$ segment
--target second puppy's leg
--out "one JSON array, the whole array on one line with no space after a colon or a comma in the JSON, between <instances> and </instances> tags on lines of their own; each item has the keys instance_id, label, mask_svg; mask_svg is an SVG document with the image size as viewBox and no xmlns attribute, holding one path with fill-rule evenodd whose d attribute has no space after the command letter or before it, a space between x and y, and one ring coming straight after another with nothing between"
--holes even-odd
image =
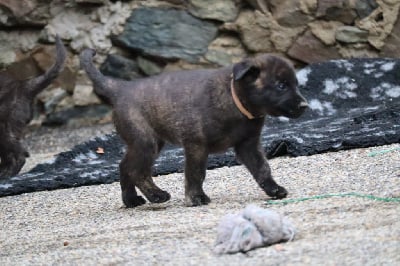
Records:
<instances>
[{"instance_id":1,"label":"second puppy's leg","mask_svg":"<svg viewBox=\"0 0 400 266\"><path fill-rule=\"evenodd\" d=\"M5 179L17 175L25 164L26 159L29 155L27 151L23 148L19 140L11 137L3 131L0 134L0 156L1 160L0 167L0 179Z\"/></svg>"}]
</instances>

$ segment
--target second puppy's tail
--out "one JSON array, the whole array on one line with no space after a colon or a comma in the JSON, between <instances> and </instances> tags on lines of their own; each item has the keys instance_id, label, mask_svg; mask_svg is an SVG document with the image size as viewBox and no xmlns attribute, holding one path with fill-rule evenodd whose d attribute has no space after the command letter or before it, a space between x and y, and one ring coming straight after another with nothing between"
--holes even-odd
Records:
<instances>
[{"instance_id":1,"label":"second puppy's tail","mask_svg":"<svg viewBox=\"0 0 400 266\"><path fill-rule=\"evenodd\" d=\"M108 102L113 103L113 99L115 98L115 94L116 86L115 80L105 76L95 67L92 60L96 53L95 49L84 49L80 54L80 62L81 66L85 71L92 82L96 94L108 101Z\"/></svg>"}]
</instances>

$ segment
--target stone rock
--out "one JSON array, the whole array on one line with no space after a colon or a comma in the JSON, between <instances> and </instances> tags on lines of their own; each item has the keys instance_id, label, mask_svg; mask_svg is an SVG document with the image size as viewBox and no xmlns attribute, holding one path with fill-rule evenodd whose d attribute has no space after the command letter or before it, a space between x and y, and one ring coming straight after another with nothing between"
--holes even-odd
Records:
<instances>
[{"instance_id":1,"label":"stone rock","mask_svg":"<svg viewBox=\"0 0 400 266\"><path fill-rule=\"evenodd\" d=\"M61 87L68 92L72 92L75 86L77 70L78 66L69 60L69 56L68 54L64 67L63 71L59 74L55 81L53 81L53 86L57 87ZM56 53L54 45L41 45L33 51L31 55L35 61L37 65L41 70L43 72L47 71L54 63L55 57L55 53Z\"/></svg>"},{"instance_id":2,"label":"stone rock","mask_svg":"<svg viewBox=\"0 0 400 266\"><path fill-rule=\"evenodd\" d=\"M67 60L63 70L59 75L56 80L59 86L60 86L65 90L70 93L73 93L76 83L79 64L74 64L68 60Z\"/></svg>"},{"instance_id":3,"label":"stone rock","mask_svg":"<svg viewBox=\"0 0 400 266\"><path fill-rule=\"evenodd\" d=\"M217 38L212 42L208 48L208 52L206 53L205 58L209 61L220 66L225 66L230 65L239 61L247 55L245 50L239 39L233 36L227 35L222 35Z\"/></svg>"},{"instance_id":4,"label":"stone rock","mask_svg":"<svg viewBox=\"0 0 400 266\"><path fill-rule=\"evenodd\" d=\"M56 50L54 45L40 45L33 51L31 55L36 62L36 63L42 71L45 71L50 68L53 64L54 63Z\"/></svg>"},{"instance_id":5,"label":"stone rock","mask_svg":"<svg viewBox=\"0 0 400 266\"><path fill-rule=\"evenodd\" d=\"M7 26L29 25L30 26L45 26L50 16L49 11L49 4L42 1L34 0L20 0L16 1L10 0L0 0L0 25Z\"/></svg>"},{"instance_id":6,"label":"stone rock","mask_svg":"<svg viewBox=\"0 0 400 266\"><path fill-rule=\"evenodd\" d=\"M259 11L255 11L255 12L247 10L240 13L238 18L235 23L238 27L239 32L242 40L247 49L253 52L272 52L274 49L272 41L270 40L272 24L272 20L270 20L266 17L262 15ZM272 17L269 12L270 17Z\"/></svg>"},{"instance_id":7,"label":"stone rock","mask_svg":"<svg viewBox=\"0 0 400 266\"><path fill-rule=\"evenodd\" d=\"M187 0L160 0L162 1L170 3L176 5L180 5L187 4Z\"/></svg>"},{"instance_id":8,"label":"stone rock","mask_svg":"<svg viewBox=\"0 0 400 266\"><path fill-rule=\"evenodd\" d=\"M339 45L337 46L339 53L340 54L342 58L374 58L379 57L378 54L377 50L372 48L368 43L355 43L357 44L353 44Z\"/></svg>"},{"instance_id":9,"label":"stone rock","mask_svg":"<svg viewBox=\"0 0 400 266\"><path fill-rule=\"evenodd\" d=\"M344 25L342 22L335 21L331 21L317 20L319 21L314 21L308 24L309 27L314 36L315 36L321 40L324 44L329 45L334 45L336 41L335 35L337 28Z\"/></svg>"},{"instance_id":10,"label":"stone rock","mask_svg":"<svg viewBox=\"0 0 400 266\"><path fill-rule=\"evenodd\" d=\"M251 11L247 10L240 13L238 19L235 21L242 40L247 49L253 52L286 52L298 35L303 31L305 27L282 27L277 23L270 12L264 13L257 11Z\"/></svg>"},{"instance_id":11,"label":"stone rock","mask_svg":"<svg viewBox=\"0 0 400 266\"><path fill-rule=\"evenodd\" d=\"M101 103L101 101L98 96L94 93L93 87L94 86L90 85L77 84L75 87L72 98L73 98L75 107L76 106L87 106Z\"/></svg>"},{"instance_id":12,"label":"stone rock","mask_svg":"<svg viewBox=\"0 0 400 266\"><path fill-rule=\"evenodd\" d=\"M26 30L0 31L0 49L3 51L13 51L20 50L23 52L27 52L32 50L36 46L39 39L39 32L34 30L26 29Z\"/></svg>"},{"instance_id":13,"label":"stone rock","mask_svg":"<svg viewBox=\"0 0 400 266\"><path fill-rule=\"evenodd\" d=\"M75 0L76 3L81 4L103 4L107 1L103 0Z\"/></svg>"},{"instance_id":14,"label":"stone rock","mask_svg":"<svg viewBox=\"0 0 400 266\"><path fill-rule=\"evenodd\" d=\"M400 58L400 16L397 20L397 21L393 27L392 31L388 37L386 38L385 43L381 50L381 56L386 57Z\"/></svg>"},{"instance_id":15,"label":"stone rock","mask_svg":"<svg viewBox=\"0 0 400 266\"><path fill-rule=\"evenodd\" d=\"M269 16L269 21L270 19L272 23L271 24L271 34L270 38L274 47L275 48L273 52L275 52L286 53L292 44L301 33L304 32L305 26L293 27L295 26L289 27L283 27L281 26L273 20L271 20L273 18ZM262 15L260 14L262 13L258 14L256 15Z\"/></svg>"},{"instance_id":16,"label":"stone rock","mask_svg":"<svg viewBox=\"0 0 400 266\"><path fill-rule=\"evenodd\" d=\"M94 29L90 30L91 38L93 44L96 48L103 43L108 46L110 41L109 35L115 36L120 34L123 32L126 21L131 14L131 8L129 3L123 3L119 1L114 3L107 2L105 2L109 4L103 6L95 11L92 15L92 19L97 25ZM105 51L109 52L109 48L105 46Z\"/></svg>"},{"instance_id":17,"label":"stone rock","mask_svg":"<svg viewBox=\"0 0 400 266\"><path fill-rule=\"evenodd\" d=\"M150 76L158 74L162 72L163 68L164 67L150 60L140 56L137 59L137 61L139 68L145 75Z\"/></svg>"},{"instance_id":18,"label":"stone rock","mask_svg":"<svg viewBox=\"0 0 400 266\"><path fill-rule=\"evenodd\" d=\"M346 43L354 43L367 42L368 38L368 32L366 31L353 26L340 26L339 28L338 26L335 36L336 40Z\"/></svg>"},{"instance_id":19,"label":"stone rock","mask_svg":"<svg viewBox=\"0 0 400 266\"><path fill-rule=\"evenodd\" d=\"M236 18L239 12L239 8L235 5L235 0L188 0L188 11L193 15L200 18L205 19L212 19L221 21L225 22L232 21Z\"/></svg>"},{"instance_id":20,"label":"stone rock","mask_svg":"<svg viewBox=\"0 0 400 266\"><path fill-rule=\"evenodd\" d=\"M219 66L227 66L231 64L232 60L231 56L230 56L226 53L224 51L218 50L209 50L205 56L206 59L210 62L218 65Z\"/></svg>"},{"instance_id":21,"label":"stone rock","mask_svg":"<svg viewBox=\"0 0 400 266\"><path fill-rule=\"evenodd\" d=\"M73 109L75 105L74 106L74 101L71 94L70 96L69 94L61 100L56 106L54 111L55 113L64 111L69 109Z\"/></svg>"},{"instance_id":22,"label":"stone rock","mask_svg":"<svg viewBox=\"0 0 400 266\"><path fill-rule=\"evenodd\" d=\"M16 61L16 55L14 51L6 50L4 50L0 48L0 70L4 68L6 68Z\"/></svg>"},{"instance_id":23,"label":"stone rock","mask_svg":"<svg viewBox=\"0 0 400 266\"><path fill-rule=\"evenodd\" d=\"M372 11L378 7L378 5L375 0L356 0L355 6L357 14L358 14L359 18L364 18L368 16L372 13Z\"/></svg>"},{"instance_id":24,"label":"stone rock","mask_svg":"<svg viewBox=\"0 0 400 266\"><path fill-rule=\"evenodd\" d=\"M388 5L394 6L395 5L399 3L398 0L382 0L383 2L384 3Z\"/></svg>"},{"instance_id":25,"label":"stone rock","mask_svg":"<svg viewBox=\"0 0 400 266\"><path fill-rule=\"evenodd\" d=\"M112 46L110 35L115 34L119 34L123 29L123 25L130 14L129 4L125 4L120 2L113 3L106 0L106 4L96 9L90 8L74 7L68 7L62 6L42 31L41 34L41 39L49 42L53 42L57 33L60 36L65 40L70 41L70 47L73 51L78 52L87 47L95 48L100 53L105 54L109 52Z\"/></svg>"},{"instance_id":26,"label":"stone rock","mask_svg":"<svg viewBox=\"0 0 400 266\"><path fill-rule=\"evenodd\" d=\"M66 97L69 95L66 91L59 87L52 89L51 90L47 89L38 94L37 97L38 100L43 103L44 107L45 114L48 114L53 112L58 104Z\"/></svg>"},{"instance_id":27,"label":"stone rock","mask_svg":"<svg viewBox=\"0 0 400 266\"><path fill-rule=\"evenodd\" d=\"M61 11L51 19L47 25L43 30L41 34L41 39L48 41L55 41L55 35L58 34L63 40L72 41L80 36L81 32L85 32L85 28L93 28L94 24L91 20L89 16L82 14L79 10L71 8L65 8L62 13Z\"/></svg>"},{"instance_id":28,"label":"stone rock","mask_svg":"<svg viewBox=\"0 0 400 266\"><path fill-rule=\"evenodd\" d=\"M345 24L351 25L357 17L357 13L356 13L354 5L352 1L344 0L318 0L318 5L316 13L317 18L323 18L326 20L334 20L343 22Z\"/></svg>"},{"instance_id":29,"label":"stone rock","mask_svg":"<svg viewBox=\"0 0 400 266\"><path fill-rule=\"evenodd\" d=\"M104 75L110 76L122 79L128 80L132 80L141 77L139 68L137 62L116 54L109 54L103 64L101 65L100 70Z\"/></svg>"},{"instance_id":30,"label":"stone rock","mask_svg":"<svg viewBox=\"0 0 400 266\"><path fill-rule=\"evenodd\" d=\"M214 66L207 62L206 63L202 61L194 63L191 63L184 60L177 60L179 61L170 62L166 65L163 72L169 72L185 70L190 70L201 69L210 68Z\"/></svg>"},{"instance_id":31,"label":"stone rock","mask_svg":"<svg viewBox=\"0 0 400 266\"><path fill-rule=\"evenodd\" d=\"M216 37L217 31L217 27L212 23L200 20L192 16L185 11L169 8L154 8L142 7L133 11L125 26L125 31L116 39L120 44L135 51L141 52L147 55L169 59L184 59L193 62L198 61L200 56L204 55L210 42Z\"/></svg>"},{"instance_id":32,"label":"stone rock","mask_svg":"<svg viewBox=\"0 0 400 266\"><path fill-rule=\"evenodd\" d=\"M273 16L280 25L287 27L294 27L303 26L313 19L313 17L309 15L312 11L316 9L317 4L316 0L312 1L312 4L309 0L308 2L304 1L299 1L285 0L279 2L279 3L272 12ZM306 5L305 3L309 3L311 6Z\"/></svg>"},{"instance_id":33,"label":"stone rock","mask_svg":"<svg viewBox=\"0 0 400 266\"><path fill-rule=\"evenodd\" d=\"M307 63L312 63L325 61L327 60L340 58L340 55L337 50L334 46L326 46L309 31L307 31L300 37L296 41L290 48L288 52L288 55L297 60Z\"/></svg>"},{"instance_id":34,"label":"stone rock","mask_svg":"<svg viewBox=\"0 0 400 266\"><path fill-rule=\"evenodd\" d=\"M269 11L269 4L273 1L263 0L246 0L246 2L252 6L255 9L259 11L264 13L268 13Z\"/></svg>"},{"instance_id":35,"label":"stone rock","mask_svg":"<svg viewBox=\"0 0 400 266\"><path fill-rule=\"evenodd\" d=\"M35 61L32 57L26 57L8 66L7 71L8 73L17 79L26 79L38 76L43 73L43 72L37 65Z\"/></svg>"},{"instance_id":36,"label":"stone rock","mask_svg":"<svg viewBox=\"0 0 400 266\"><path fill-rule=\"evenodd\" d=\"M373 11L369 16L361 20L356 22L356 26L360 28L369 32L368 42L374 47L379 50L385 45L385 41L389 34L391 34L394 25L398 17L400 8L400 1L396 1L396 3L392 4L388 4L385 2L380 2L380 6Z\"/></svg>"},{"instance_id":37,"label":"stone rock","mask_svg":"<svg viewBox=\"0 0 400 266\"><path fill-rule=\"evenodd\" d=\"M318 0L302 0L304 1L300 1L300 8L305 14L312 15L314 16L318 5Z\"/></svg>"}]
</instances>

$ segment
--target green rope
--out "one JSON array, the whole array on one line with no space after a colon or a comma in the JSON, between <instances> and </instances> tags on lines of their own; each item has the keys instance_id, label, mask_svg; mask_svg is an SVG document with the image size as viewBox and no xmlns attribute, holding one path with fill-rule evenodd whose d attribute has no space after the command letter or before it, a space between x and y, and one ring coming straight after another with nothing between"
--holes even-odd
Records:
<instances>
[{"instance_id":1,"label":"green rope","mask_svg":"<svg viewBox=\"0 0 400 266\"><path fill-rule=\"evenodd\" d=\"M400 202L400 198L399 198L377 197L372 195L355 193L351 192L349 193L329 194L325 194L308 197L300 198L289 199L279 200L269 200L265 203L267 204L274 205L281 205L279 204L285 205L291 203L296 203L311 200L316 200L334 197L350 197L350 196L362 198L366 198L371 200L387 202Z\"/></svg>"},{"instance_id":2,"label":"green rope","mask_svg":"<svg viewBox=\"0 0 400 266\"><path fill-rule=\"evenodd\" d=\"M400 152L400 147L396 147L394 148L388 149L377 151L373 151L368 154L369 157L376 157L374 156L385 154L390 152L399 150Z\"/></svg>"}]
</instances>

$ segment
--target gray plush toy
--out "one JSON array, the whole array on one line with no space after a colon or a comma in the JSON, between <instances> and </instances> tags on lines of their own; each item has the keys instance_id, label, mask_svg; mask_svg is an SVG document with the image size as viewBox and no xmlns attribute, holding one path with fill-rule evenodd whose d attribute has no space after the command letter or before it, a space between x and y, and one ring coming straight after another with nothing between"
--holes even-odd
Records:
<instances>
[{"instance_id":1,"label":"gray plush toy","mask_svg":"<svg viewBox=\"0 0 400 266\"><path fill-rule=\"evenodd\" d=\"M287 218L272 210L264 209L254 205L248 205L244 210L235 214L226 214L221 220L217 228L217 238L214 249L214 252L218 254L242 252L246 252L259 247L266 246L281 242L293 240L295 233L295 228Z\"/></svg>"}]
</instances>

